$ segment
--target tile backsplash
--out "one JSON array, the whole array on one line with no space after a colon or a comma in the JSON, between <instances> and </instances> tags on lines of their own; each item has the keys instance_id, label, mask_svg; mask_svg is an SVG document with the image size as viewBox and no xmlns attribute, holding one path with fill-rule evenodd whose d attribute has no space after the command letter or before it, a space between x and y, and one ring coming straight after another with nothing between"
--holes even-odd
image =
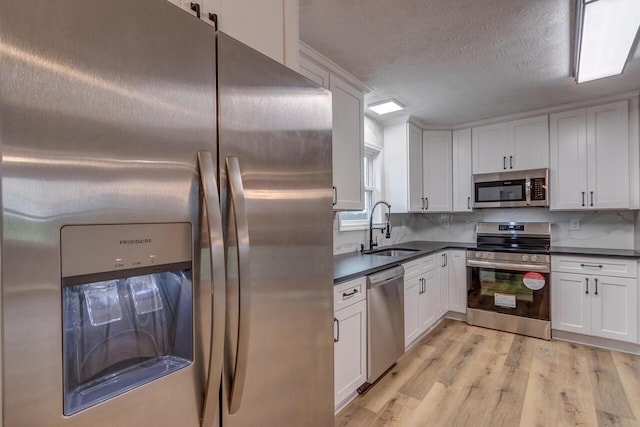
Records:
<instances>
[{"instance_id":1,"label":"tile backsplash","mask_svg":"<svg viewBox=\"0 0 640 427\"><path fill-rule=\"evenodd\" d=\"M552 245L561 246L633 249L636 238L635 234L640 224L637 211L550 212L547 208L515 208L511 209L484 209L469 213L441 214L391 214L391 222L393 227L390 239L385 239L383 233L373 230L380 246L385 246L415 240L475 242L475 223L480 222L518 221L523 222L550 222L552 226ZM368 245L368 231L339 232L338 215L334 213L334 254L358 251L361 244ZM580 230L570 230L570 220L579 220Z\"/></svg>"}]
</instances>

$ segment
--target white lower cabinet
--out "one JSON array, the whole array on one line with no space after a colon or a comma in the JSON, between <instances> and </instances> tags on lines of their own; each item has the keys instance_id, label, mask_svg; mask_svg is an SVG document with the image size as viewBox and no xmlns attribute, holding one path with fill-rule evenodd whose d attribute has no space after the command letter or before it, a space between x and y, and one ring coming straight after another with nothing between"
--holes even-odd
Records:
<instances>
[{"instance_id":1,"label":"white lower cabinet","mask_svg":"<svg viewBox=\"0 0 640 427\"><path fill-rule=\"evenodd\" d=\"M419 337L419 336L436 322L436 297L438 294L438 271L436 261L440 259L434 255L430 255L419 259L403 264L405 270L404 283L404 311L405 349Z\"/></svg>"},{"instance_id":2,"label":"white lower cabinet","mask_svg":"<svg viewBox=\"0 0 640 427\"><path fill-rule=\"evenodd\" d=\"M574 263L570 257L560 257L551 263L559 270L571 268L571 264L582 266L584 273L569 273L562 271L552 271L552 311L551 315L552 329L592 336L634 343L638 343L638 282L636 277L622 277L594 274L590 271L604 269L607 264L607 259L589 259L589 262ZM631 273L624 271L624 275L631 274L636 275L635 261L624 261L620 264L628 263L631 267ZM585 259L576 257L576 262Z\"/></svg>"},{"instance_id":3,"label":"white lower cabinet","mask_svg":"<svg viewBox=\"0 0 640 427\"><path fill-rule=\"evenodd\" d=\"M466 250L448 250L448 295L447 310L460 313L466 313L467 303L467 279Z\"/></svg>"},{"instance_id":4,"label":"white lower cabinet","mask_svg":"<svg viewBox=\"0 0 640 427\"><path fill-rule=\"evenodd\" d=\"M442 318L446 313L448 309L448 298L449 276L449 268L448 264L449 260L448 250L439 254L438 255L439 264L437 286L438 294L436 300L436 320Z\"/></svg>"},{"instance_id":5,"label":"white lower cabinet","mask_svg":"<svg viewBox=\"0 0 640 427\"><path fill-rule=\"evenodd\" d=\"M448 309L449 289L449 250L434 254L403 264L405 269L404 288L404 305L405 348L409 347L415 340L428 330L445 315Z\"/></svg>"},{"instance_id":6,"label":"white lower cabinet","mask_svg":"<svg viewBox=\"0 0 640 427\"><path fill-rule=\"evenodd\" d=\"M355 395L358 387L365 383L367 378L367 304L364 294L358 290L363 289L365 278L364 277L335 286L335 295L334 301L345 301L341 309L334 311L334 376L335 406L337 407L346 400Z\"/></svg>"}]
</instances>

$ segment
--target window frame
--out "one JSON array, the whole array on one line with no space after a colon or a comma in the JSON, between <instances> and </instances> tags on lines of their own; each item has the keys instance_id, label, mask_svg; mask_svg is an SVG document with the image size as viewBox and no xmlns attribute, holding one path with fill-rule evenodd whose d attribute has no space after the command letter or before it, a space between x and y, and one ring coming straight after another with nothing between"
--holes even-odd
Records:
<instances>
[{"instance_id":1,"label":"window frame","mask_svg":"<svg viewBox=\"0 0 640 427\"><path fill-rule=\"evenodd\" d=\"M367 157L371 158L370 177L370 183L364 182L363 193L371 191L371 207L378 201L383 199L383 148L375 144L369 142L365 142L363 161ZM367 206L364 207L367 208L366 219L342 219L342 212L338 212L339 220L339 231L360 231L369 229L369 219L370 213ZM380 224L384 222L383 209L378 208L375 213L373 220L374 224ZM365 194L362 196L366 199ZM363 174L365 173L363 168Z\"/></svg>"}]
</instances>

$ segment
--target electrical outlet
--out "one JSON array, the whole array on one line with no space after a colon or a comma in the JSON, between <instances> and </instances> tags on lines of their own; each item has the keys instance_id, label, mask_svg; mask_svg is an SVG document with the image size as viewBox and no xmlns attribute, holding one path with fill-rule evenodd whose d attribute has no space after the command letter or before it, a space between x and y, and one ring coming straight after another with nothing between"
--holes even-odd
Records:
<instances>
[{"instance_id":1,"label":"electrical outlet","mask_svg":"<svg viewBox=\"0 0 640 427\"><path fill-rule=\"evenodd\" d=\"M573 231L579 231L580 229L580 220L578 219L570 219L570 230Z\"/></svg>"}]
</instances>

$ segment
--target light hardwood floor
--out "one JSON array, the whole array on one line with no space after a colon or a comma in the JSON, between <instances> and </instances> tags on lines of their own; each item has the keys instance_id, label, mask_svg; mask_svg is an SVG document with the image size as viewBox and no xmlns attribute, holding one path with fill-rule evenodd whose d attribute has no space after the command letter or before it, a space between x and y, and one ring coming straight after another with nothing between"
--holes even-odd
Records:
<instances>
[{"instance_id":1,"label":"light hardwood floor","mask_svg":"<svg viewBox=\"0 0 640 427\"><path fill-rule=\"evenodd\" d=\"M401 357L396 366L363 395L359 396L336 416L336 426L445 426L449 427L480 426L640 426L640 356L626 354L559 341L546 341L467 325L466 323L445 319L427 336Z\"/></svg>"}]
</instances>

